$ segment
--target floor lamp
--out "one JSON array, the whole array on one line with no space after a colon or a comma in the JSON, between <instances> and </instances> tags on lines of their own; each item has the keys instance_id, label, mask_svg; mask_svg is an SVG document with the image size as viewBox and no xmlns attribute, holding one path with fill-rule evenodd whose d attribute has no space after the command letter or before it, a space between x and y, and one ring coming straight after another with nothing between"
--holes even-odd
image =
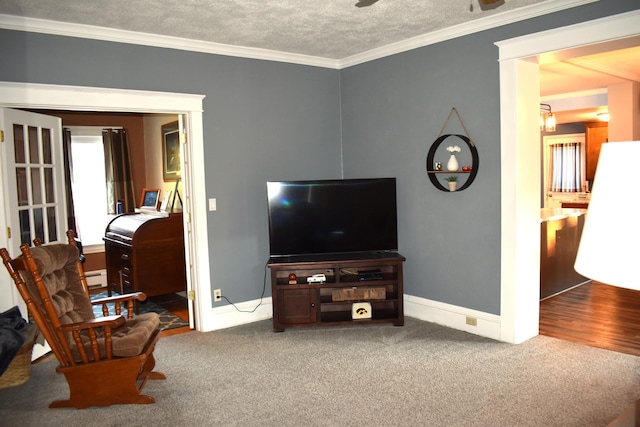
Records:
<instances>
[{"instance_id":1,"label":"floor lamp","mask_svg":"<svg viewBox=\"0 0 640 427\"><path fill-rule=\"evenodd\" d=\"M635 193L634 189L640 178L637 167L640 160L640 141L610 142L602 145L594 180L592 192L575 263L575 270L582 275L606 284L640 291L640 219L638 213L640 206L640 199ZM615 426L632 425L640 425L640 400L631 406L616 419L620 423L610 424Z\"/></svg>"}]
</instances>

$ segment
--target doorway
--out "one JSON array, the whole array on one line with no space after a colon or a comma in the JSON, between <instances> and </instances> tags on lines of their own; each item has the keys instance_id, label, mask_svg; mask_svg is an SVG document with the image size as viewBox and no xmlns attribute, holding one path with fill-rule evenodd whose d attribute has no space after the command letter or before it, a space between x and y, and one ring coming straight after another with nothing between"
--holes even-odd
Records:
<instances>
[{"instance_id":1,"label":"doorway","mask_svg":"<svg viewBox=\"0 0 640 427\"><path fill-rule=\"evenodd\" d=\"M178 115L180 123L186 134L185 155L183 171L185 250L187 270L187 290L194 298L189 300L190 320L198 331L213 330L208 248L206 233L198 233L194 230L207 230L205 183L204 184L204 144L202 118L202 95L183 94L52 85L13 83L2 82L0 86L3 96L0 106L5 107L26 109L39 108L55 110L84 111L158 113ZM7 220L3 213L0 217L0 226L6 227ZM7 246L7 237L0 234L0 245ZM18 301L19 296L12 292L11 299ZM6 288L14 288L7 283Z\"/></svg>"},{"instance_id":2,"label":"doorway","mask_svg":"<svg viewBox=\"0 0 640 427\"><path fill-rule=\"evenodd\" d=\"M551 52L572 52L592 50L602 51L616 49L618 45L640 44L640 30L637 25L640 12L635 11L514 39L498 42L500 61L501 142L501 229L501 340L518 344L537 335L539 327L539 249L540 163L538 123L539 119L539 87L534 82L539 82L539 58ZM525 99L529 102L518 102Z\"/></svg>"}]
</instances>

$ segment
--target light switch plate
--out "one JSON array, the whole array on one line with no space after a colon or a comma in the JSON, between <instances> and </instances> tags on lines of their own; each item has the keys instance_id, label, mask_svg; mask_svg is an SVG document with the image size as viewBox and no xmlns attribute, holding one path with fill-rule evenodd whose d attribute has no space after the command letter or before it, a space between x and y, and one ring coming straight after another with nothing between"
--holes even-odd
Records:
<instances>
[{"instance_id":1,"label":"light switch plate","mask_svg":"<svg viewBox=\"0 0 640 427\"><path fill-rule=\"evenodd\" d=\"M217 203L216 198L210 198L209 201L209 211L216 211L217 209Z\"/></svg>"}]
</instances>

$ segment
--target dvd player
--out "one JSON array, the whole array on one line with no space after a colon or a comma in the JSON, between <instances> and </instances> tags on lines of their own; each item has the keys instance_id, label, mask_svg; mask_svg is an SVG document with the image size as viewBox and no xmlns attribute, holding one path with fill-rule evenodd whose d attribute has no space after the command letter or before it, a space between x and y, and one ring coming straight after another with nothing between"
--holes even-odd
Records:
<instances>
[{"instance_id":1,"label":"dvd player","mask_svg":"<svg viewBox=\"0 0 640 427\"><path fill-rule=\"evenodd\" d=\"M362 270L358 271L358 277L360 281L378 280L382 280L382 274L380 269L373 269L371 270Z\"/></svg>"}]
</instances>

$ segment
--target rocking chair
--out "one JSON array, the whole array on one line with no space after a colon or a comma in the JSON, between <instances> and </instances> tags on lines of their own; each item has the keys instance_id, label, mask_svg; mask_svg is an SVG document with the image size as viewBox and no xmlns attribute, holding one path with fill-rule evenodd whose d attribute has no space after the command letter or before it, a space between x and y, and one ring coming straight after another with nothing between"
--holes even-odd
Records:
<instances>
[{"instance_id":1,"label":"rocking chair","mask_svg":"<svg viewBox=\"0 0 640 427\"><path fill-rule=\"evenodd\" d=\"M86 279L72 232L68 231L69 244L54 244L42 245L36 241L36 247L32 248L25 244L21 245L22 256L12 259L5 248L0 249L0 255L40 331L51 347L59 363L56 371L64 375L69 386L70 399L52 401L50 408L65 407L86 408L92 406L107 406L115 404L146 404L155 402L154 398L140 393L148 379L166 379L164 374L152 371L155 365L153 353L159 334L159 317L155 312L134 316L134 301L144 301L147 297L142 292L99 299L91 302ZM95 318L91 305L102 305L103 317ZM109 315L107 303L115 303L115 315ZM125 306L126 318L120 313Z\"/></svg>"}]
</instances>

